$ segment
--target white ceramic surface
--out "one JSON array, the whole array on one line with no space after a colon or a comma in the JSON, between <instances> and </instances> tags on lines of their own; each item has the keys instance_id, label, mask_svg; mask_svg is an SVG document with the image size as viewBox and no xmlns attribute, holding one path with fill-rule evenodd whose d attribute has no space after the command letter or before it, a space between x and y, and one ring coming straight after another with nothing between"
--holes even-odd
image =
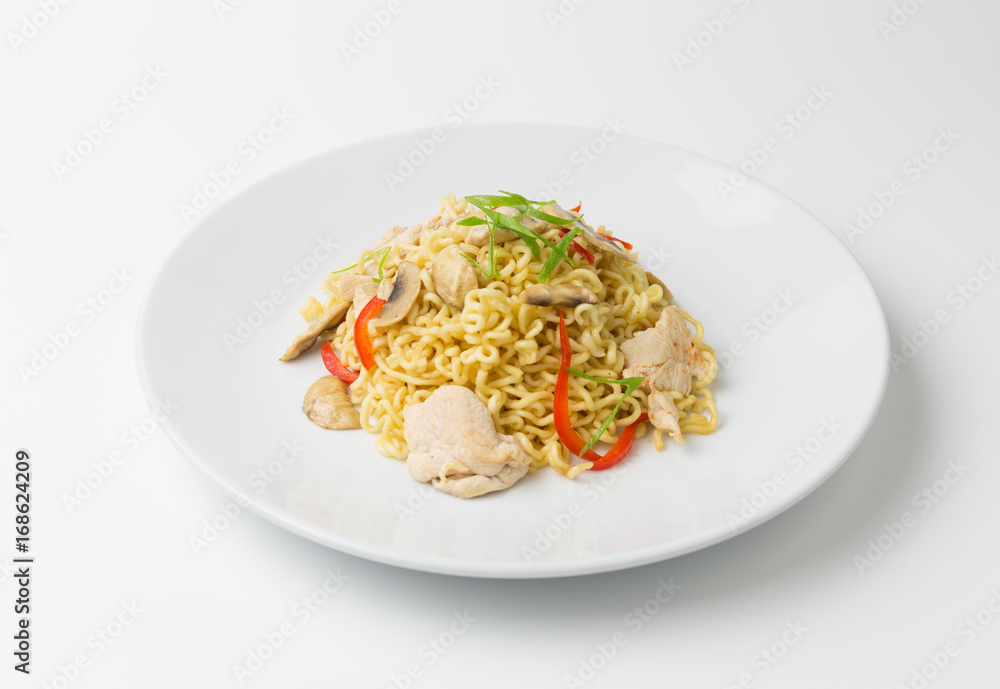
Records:
<instances>
[{"instance_id":1,"label":"white ceramic surface","mask_svg":"<svg viewBox=\"0 0 1000 689\"><path fill-rule=\"evenodd\" d=\"M716 186L730 171L699 156L641 138L621 135L584 171L572 154L600 133L585 128L526 124L468 126L453 134L391 192L384 176L430 132L415 132L370 141L308 160L248 190L206 218L175 250L146 295L138 330L137 351L141 382L150 401L169 399L179 407L165 426L175 443L216 481L258 514L302 536L358 556L414 569L470 576L523 578L573 575L620 569L681 555L731 537L783 511L815 489L839 467L863 436L879 407L888 373L888 337L880 305L866 276L847 250L821 223L792 201L753 180L724 200ZM539 197L549 193L572 206L582 199L588 219L635 243L643 263L667 282L680 305L705 324L706 338L725 361L713 388L722 419L716 432L655 453L650 436L638 441L631 457L616 470L567 480L546 469L528 477L510 490L465 502L411 481L402 462L379 456L369 433L325 431L311 424L300 411L303 392L324 370L316 350L288 364L276 360L303 322L296 309L319 289L324 272L342 266L391 225L417 222L436 212L441 194L484 193L503 188ZM572 170L573 183L560 193L555 187L561 170ZM336 255L323 260L330 243L339 244Z\"/></svg>"}]
</instances>

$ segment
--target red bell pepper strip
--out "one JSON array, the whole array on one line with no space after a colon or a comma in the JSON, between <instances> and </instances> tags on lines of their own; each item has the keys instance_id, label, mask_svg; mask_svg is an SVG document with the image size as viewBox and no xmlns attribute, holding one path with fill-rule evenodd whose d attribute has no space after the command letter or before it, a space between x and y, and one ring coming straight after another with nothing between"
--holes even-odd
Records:
<instances>
[{"instance_id":1,"label":"red bell pepper strip","mask_svg":"<svg viewBox=\"0 0 1000 689\"><path fill-rule=\"evenodd\" d=\"M358 315L354 325L354 338L360 360L365 369L369 370L375 366L374 354L368 327L369 321L379 313L386 302L376 296L371 298Z\"/></svg>"},{"instance_id":2,"label":"red bell pepper strip","mask_svg":"<svg viewBox=\"0 0 1000 689\"><path fill-rule=\"evenodd\" d=\"M561 361L555 388L553 407L554 422L557 433L562 441L572 453L578 455L586 443L573 428L569 413L568 392L569 366L570 368L572 354L562 312L560 312L559 321L559 333L561 356ZM602 457L591 449L582 456L587 460L596 461Z\"/></svg>"},{"instance_id":3,"label":"red bell pepper strip","mask_svg":"<svg viewBox=\"0 0 1000 689\"><path fill-rule=\"evenodd\" d=\"M595 261L595 257L579 243L574 240L571 243L571 247L579 253L592 265ZM570 232L571 230L567 228L559 228L560 235L564 236Z\"/></svg>"},{"instance_id":4,"label":"red bell pepper strip","mask_svg":"<svg viewBox=\"0 0 1000 689\"><path fill-rule=\"evenodd\" d=\"M572 453L578 455L586 444L574 429L569 415L568 390L569 369L572 355L563 316L560 311L559 333L561 356L561 361L555 389L553 408L554 421L557 433L562 441ZM588 470L599 471L613 467L624 459L631 449L638 424L648 420L648 414L644 413L623 431L618 440L603 457L590 448L582 457L587 460L593 462L593 466Z\"/></svg>"},{"instance_id":5,"label":"red bell pepper strip","mask_svg":"<svg viewBox=\"0 0 1000 689\"><path fill-rule=\"evenodd\" d=\"M570 209L573 212L579 212L582 206L582 201L577 207Z\"/></svg>"},{"instance_id":6,"label":"red bell pepper strip","mask_svg":"<svg viewBox=\"0 0 1000 689\"><path fill-rule=\"evenodd\" d=\"M614 466L627 456L631 449L638 424L648 420L648 414L642 412L637 420L632 423L623 431L618 440L606 454L598 460L593 462L593 466L588 470L593 471L600 471L605 470Z\"/></svg>"},{"instance_id":7,"label":"red bell pepper strip","mask_svg":"<svg viewBox=\"0 0 1000 689\"><path fill-rule=\"evenodd\" d=\"M336 356L329 341L326 341L321 348L321 353L324 364L329 372L347 385L349 385L356 381L360 373L346 367Z\"/></svg>"}]
</instances>

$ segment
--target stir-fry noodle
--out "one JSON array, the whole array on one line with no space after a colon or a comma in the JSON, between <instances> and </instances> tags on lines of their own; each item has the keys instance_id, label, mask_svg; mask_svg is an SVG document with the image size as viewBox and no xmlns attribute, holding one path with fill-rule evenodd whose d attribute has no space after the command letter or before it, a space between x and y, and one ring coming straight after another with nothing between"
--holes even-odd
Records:
<instances>
[{"instance_id":1,"label":"stir-fry noodle","mask_svg":"<svg viewBox=\"0 0 1000 689\"><path fill-rule=\"evenodd\" d=\"M572 368L593 378L616 382L624 377L625 359L620 347L637 333L654 327L669 301L661 285L651 282L640 263L630 263L590 243L593 265L575 253L575 265L559 260L548 279L550 285L576 284L591 290L598 300L560 309L523 303L522 291L536 283L553 249L543 243L537 259L525 242L515 236L477 247L466 242L471 229L455 221L483 214L464 200L451 195L443 197L439 220L427 224L415 244L398 242L380 250L366 250L357 256L354 268L328 275L323 285L330 293L324 304L312 299L301 310L307 321L343 298L337 285L345 275L376 276L379 263L385 280L393 280L402 259L420 267L420 292L402 321L370 330L375 365L368 371L362 364L354 334L359 302L353 303L341 323L323 335L343 365L360 373L350 387L350 399L360 412L361 427L377 435L376 448L386 456L403 459L409 454L404 434L404 409L424 401L440 386L452 384L468 387L487 406L498 433L512 435L529 456L531 472L547 464L570 478L589 466L571 457L556 430L553 407L556 382L560 369L559 315L562 310L572 351ZM703 342L703 325L682 311L708 372L700 378L692 377L690 391L667 391L677 410L680 432L704 434L714 432L718 419L710 387L718 368L714 350ZM622 399L625 383L599 382L575 374L569 378L568 406L576 430L585 441L599 431ZM433 259L452 244L477 264L478 287L467 294L462 310L451 307L435 290L430 270ZM600 440L615 443L622 431L647 411L650 391L639 388L624 400ZM558 243L564 230L552 225L538 233L552 244ZM663 431L653 428L655 448L663 449ZM498 276L486 277L492 266L490 249ZM644 435L645 424L638 424L637 437Z\"/></svg>"}]
</instances>

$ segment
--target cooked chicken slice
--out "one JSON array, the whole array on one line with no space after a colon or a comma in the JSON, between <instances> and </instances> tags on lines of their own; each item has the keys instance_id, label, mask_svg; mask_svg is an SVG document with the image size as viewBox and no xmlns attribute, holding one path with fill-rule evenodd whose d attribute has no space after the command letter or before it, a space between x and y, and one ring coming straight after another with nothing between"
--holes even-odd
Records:
<instances>
[{"instance_id":1,"label":"cooked chicken slice","mask_svg":"<svg viewBox=\"0 0 1000 689\"><path fill-rule=\"evenodd\" d=\"M469 261L462 254L457 244L448 246L435 256L431 263L430 273L435 292L456 312L462 311L467 294L478 287L477 277Z\"/></svg>"},{"instance_id":2,"label":"cooked chicken slice","mask_svg":"<svg viewBox=\"0 0 1000 689\"><path fill-rule=\"evenodd\" d=\"M376 251L397 241L414 238L419 235L419 231L414 232L415 225L408 228L399 225L395 225L378 238L372 246L370 250Z\"/></svg>"},{"instance_id":3,"label":"cooked chicken slice","mask_svg":"<svg viewBox=\"0 0 1000 689\"><path fill-rule=\"evenodd\" d=\"M692 338L687 323L678 307L669 305L661 314L655 326L635 334L633 338L620 345L625 358L624 377L639 376L646 377L641 388L647 391L653 390L676 391L686 395L690 393L692 376L700 380L708 374L711 366L702 356Z\"/></svg>"},{"instance_id":4,"label":"cooked chicken slice","mask_svg":"<svg viewBox=\"0 0 1000 689\"><path fill-rule=\"evenodd\" d=\"M386 232L372 245L371 250L376 251L386 246L395 246L399 244L418 245L424 234L442 226L442 217L440 214L427 220L405 228L397 225Z\"/></svg>"},{"instance_id":5,"label":"cooked chicken slice","mask_svg":"<svg viewBox=\"0 0 1000 689\"><path fill-rule=\"evenodd\" d=\"M348 302L353 301L356 290L364 285L373 283L373 279L370 275L348 274L340 278L337 284L337 287L340 293L340 300Z\"/></svg>"},{"instance_id":6,"label":"cooked chicken slice","mask_svg":"<svg viewBox=\"0 0 1000 689\"><path fill-rule=\"evenodd\" d=\"M567 284L553 285L546 283L540 283L529 286L522 293L522 301L527 304L542 306L560 306L573 307L583 303L592 304L598 304L599 300L595 293L582 285L574 284Z\"/></svg>"},{"instance_id":7,"label":"cooked chicken slice","mask_svg":"<svg viewBox=\"0 0 1000 689\"><path fill-rule=\"evenodd\" d=\"M465 242L473 246L482 247L488 245L489 241L489 232L487 226L483 225L479 225L470 227ZM496 228L494 231L494 243L499 244L517 237L517 234L504 228Z\"/></svg>"},{"instance_id":8,"label":"cooked chicken slice","mask_svg":"<svg viewBox=\"0 0 1000 689\"><path fill-rule=\"evenodd\" d=\"M486 225L478 225L470 228L467 235L466 243L479 247L486 246L489 240L489 231ZM554 226L542 220L526 215L517 218L519 222L527 228L536 232L541 232ZM494 243L498 244L513 239L519 236L514 232L504 228L494 228ZM517 209L509 207L498 207L496 211L510 217L517 217L521 213Z\"/></svg>"},{"instance_id":9,"label":"cooked chicken slice","mask_svg":"<svg viewBox=\"0 0 1000 689\"><path fill-rule=\"evenodd\" d=\"M509 487L527 473L530 459L522 447L512 436L498 434L488 409L470 389L457 385L446 385L436 389L424 402L404 408L404 435L409 451L407 464L410 476L419 481L429 482L440 491L463 498L470 498Z\"/></svg>"},{"instance_id":10,"label":"cooked chicken slice","mask_svg":"<svg viewBox=\"0 0 1000 689\"><path fill-rule=\"evenodd\" d=\"M672 364L662 364L649 370L647 374L650 389L667 390L677 391L685 395L690 392L692 371L688 365L670 363ZM626 376L643 374L636 372L627 374L623 372ZM630 372L634 369L626 369Z\"/></svg>"},{"instance_id":11,"label":"cooked chicken slice","mask_svg":"<svg viewBox=\"0 0 1000 689\"><path fill-rule=\"evenodd\" d=\"M312 321L306 330L297 336L279 361L288 361L294 359L312 347L321 333L339 324L346 315L350 304L346 301L338 301Z\"/></svg>"},{"instance_id":12,"label":"cooked chicken slice","mask_svg":"<svg viewBox=\"0 0 1000 689\"><path fill-rule=\"evenodd\" d=\"M305 396L302 410L314 424L326 429L340 429L361 428L359 412L352 406L345 382L331 375L320 378L309 387Z\"/></svg>"},{"instance_id":13,"label":"cooked chicken slice","mask_svg":"<svg viewBox=\"0 0 1000 689\"><path fill-rule=\"evenodd\" d=\"M664 430L679 443L683 444L684 440L679 425L679 412L670 395L662 391L654 389L649 395L648 402L649 407L648 412L650 420L655 427Z\"/></svg>"},{"instance_id":14,"label":"cooked chicken slice","mask_svg":"<svg viewBox=\"0 0 1000 689\"><path fill-rule=\"evenodd\" d=\"M368 302L376 295L378 288L382 285L387 285L392 284L384 280L377 285L374 281L360 285L355 291L353 295L354 316L357 317Z\"/></svg>"},{"instance_id":15,"label":"cooked chicken slice","mask_svg":"<svg viewBox=\"0 0 1000 689\"><path fill-rule=\"evenodd\" d=\"M397 274L393 279L384 279L379 283L377 283L376 296L385 301L389 300L395 289L396 281L398 277L398 271ZM412 266L413 264L408 264Z\"/></svg>"},{"instance_id":16,"label":"cooked chicken slice","mask_svg":"<svg viewBox=\"0 0 1000 689\"><path fill-rule=\"evenodd\" d=\"M353 298L354 314L355 319L359 316L361 312L372 298L377 296L384 301L388 300L393 291L394 286L394 282L388 279L384 279L379 283L372 282L361 285L355 290Z\"/></svg>"}]
</instances>

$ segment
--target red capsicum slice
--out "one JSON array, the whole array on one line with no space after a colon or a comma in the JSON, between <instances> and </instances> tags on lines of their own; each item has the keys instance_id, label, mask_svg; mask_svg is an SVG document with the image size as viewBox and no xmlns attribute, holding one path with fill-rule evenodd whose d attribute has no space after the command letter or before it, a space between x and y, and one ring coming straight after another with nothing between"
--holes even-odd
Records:
<instances>
[{"instance_id":1,"label":"red capsicum slice","mask_svg":"<svg viewBox=\"0 0 1000 689\"><path fill-rule=\"evenodd\" d=\"M586 443L573 428L569 413L568 392L569 369L572 355L563 315L560 311L559 322L559 333L561 356L561 361L555 388L553 407L554 421L557 433L562 441L572 453L578 455ZM591 449L582 456L587 460L596 461L602 457Z\"/></svg>"},{"instance_id":2,"label":"red capsicum slice","mask_svg":"<svg viewBox=\"0 0 1000 689\"><path fill-rule=\"evenodd\" d=\"M593 471L600 471L605 470L614 466L624 459L630 451L632 446L638 424L648 420L648 414L642 412L638 419L625 428L618 440L606 454L598 460L593 462L593 466L588 470Z\"/></svg>"},{"instance_id":3,"label":"red capsicum slice","mask_svg":"<svg viewBox=\"0 0 1000 689\"><path fill-rule=\"evenodd\" d=\"M559 334L561 357L560 367L557 377L553 407L554 423L559 437L572 453L578 455L586 444L573 427L569 414L568 391L569 369L572 355L563 315L560 311ZM581 457L594 463L589 470L600 471L613 467L624 459L631 449L638 424L648 420L648 414L644 413L623 431L618 440L603 457L590 448Z\"/></svg>"},{"instance_id":4,"label":"red capsicum slice","mask_svg":"<svg viewBox=\"0 0 1000 689\"><path fill-rule=\"evenodd\" d=\"M595 261L595 257L581 245L577 241L573 240L571 243L571 247L579 253L585 259L592 265ZM570 232L570 229L566 228L560 228L559 231L560 235L564 236Z\"/></svg>"},{"instance_id":5,"label":"red capsicum slice","mask_svg":"<svg viewBox=\"0 0 1000 689\"><path fill-rule=\"evenodd\" d=\"M321 353L324 364L329 372L347 385L349 385L356 381L360 373L346 367L336 356L329 341L326 341L321 348Z\"/></svg>"},{"instance_id":6,"label":"red capsicum slice","mask_svg":"<svg viewBox=\"0 0 1000 689\"><path fill-rule=\"evenodd\" d=\"M368 327L370 320L378 315L386 301L376 296L371 298L358 315L354 325L354 338L359 357L365 370L369 370L375 366L374 354Z\"/></svg>"}]
</instances>

